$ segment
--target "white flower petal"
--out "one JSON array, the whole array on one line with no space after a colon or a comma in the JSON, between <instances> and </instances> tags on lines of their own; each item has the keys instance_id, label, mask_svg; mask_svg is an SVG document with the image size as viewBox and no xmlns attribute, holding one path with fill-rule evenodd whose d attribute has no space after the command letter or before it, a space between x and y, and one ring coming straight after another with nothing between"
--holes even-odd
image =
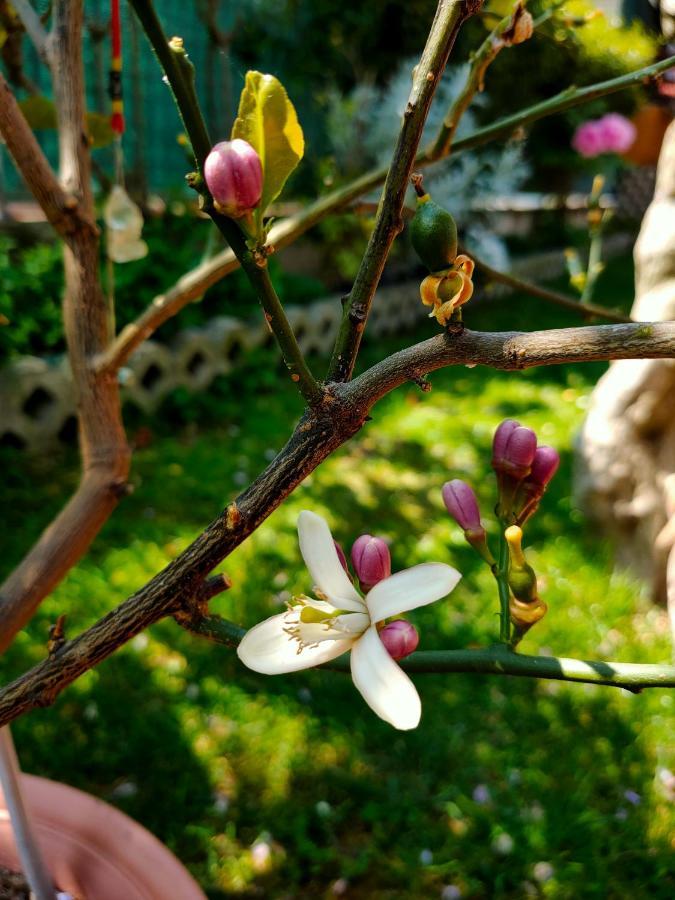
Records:
<instances>
[{"instance_id":1,"label":"white flower petal","mask_svg":"<svg viewBox=\"0 0 675 900\"><path fill-rule=\"evenodd\" d=\"M350 648L354 639L350 638L324 641L316 647L306 647L298 654L299 644L288 635L283 629L287 627L284 613L266 620L249 630L237 648L237 653L241 661L249 668L259 673L271 675L297 671L319 665L337 657Z\"/></svg>"},{"instance_id":2,"label":"white flower petal","mask_svg":"<svg viewBox=\"0 0 675 900\"><path fill-rule=\"evenodd\" d=\"M389 655L379 637L376 627L373 624L353 646L351 656L351 670L354 684L375 713L394 727L401 730L408 730L417 727L421 714L421 703L415 687L408 677Z\"/></svg>"},{"instance_id":3,"label":"white flower petal","mask_svg":"<svg viewBox=\"0 0 675 900\"><path fill-rule=\"evenodd\" d=\"M452 591L462 577L458 571L448 565L439 563L424 563L399 572L376 584L367 594L366 601L372 622L376 622L431 603L442 598Z\"/></svg>"},{"instance_id":4,"label":"white flower petal","mask_svg":"<svg viewBox=\"0 0 675 900\"><path fill-rule=\"evenodd\" d=\"M359 612L365 611L365 604L351 582L340 562L329 527L323 518L312 512L303 510L298 517L298 532L301 553L315 585L327 596L336 608Z\"/></svg>"},{"instance_id":5,"label":"white flower petal","mask_svg":"<svg viewBox=\"0 0 675 900\"><path fill-rule=\"evenodd\" d=\"M371 623L369 615L365 612L358 613L348 613L337 617L333 626L336 631L344 633L348 635L359 636L368 629Z\"/></svg>"}]
</instances>

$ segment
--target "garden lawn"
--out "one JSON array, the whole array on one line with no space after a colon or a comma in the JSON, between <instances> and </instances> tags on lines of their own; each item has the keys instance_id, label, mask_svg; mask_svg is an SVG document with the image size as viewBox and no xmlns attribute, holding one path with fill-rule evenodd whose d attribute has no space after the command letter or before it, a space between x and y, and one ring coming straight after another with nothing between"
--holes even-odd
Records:
<instances>
[{"instance_id":1,"label":"garden lawn","mask_svg":"<svg viewBox=\"0 0 675 900\"><path fill-rule=\"evenodd\" d=\"M324 671L269 678L242 669L233 651L196 639L169 620L156 625L64 692L51 709L32 712L14 724L14 734L25 768L88 790L133 815L172 848L212 897L345 898L606 898L673 897L673 787L666 783L673 761L673 695L664 690L635 695L609 688L470 675L416 676L423 704L422 724L415 732L397 733L369 711L346 674ZM503 417L516 417L561 451L562 466L524 539L550 611L523 641L522 651L654 663L671 658L666 617L630 576L612 572L610 551L597 527L588 527L571 497L572 447L593 384L603 365L506 373L458 367L433 374L431 394L406 385L380 403L363 432L321 466L224 565L234 587L213 602L214 610L247 627L280 610L284 600L313 587L299 555L295 531L297 513L306 507L326 516L344 546L364 531L389 537L395 570L425 561L448 561L465 575L450 598L411 614L425 649L479 646L496 640L498 600L491 574L468 547L441 504L440 487L447 478L462 477L475 485L493 543L495 490L489 464L492 433ZM137 589L181 550L278 451L301 407L293 388L266 360L259 361L204 397L177 395L150 425L154 438L134 455L133 494L121 504L85 559L47 601L1 663L5 681L44 656L48 624L65 611L73 635ZM4 569L11 568L77 481L77 462L72 450L40 459L6 452ZM469 325L486 329L577 324L578 320L526 298L511 297L466 311ZM630 264L613 264L597 292L624 302L631 294ZM437 331L433 321L422 333L367 345L364 362Z\"/></svg>"}]
</instances>

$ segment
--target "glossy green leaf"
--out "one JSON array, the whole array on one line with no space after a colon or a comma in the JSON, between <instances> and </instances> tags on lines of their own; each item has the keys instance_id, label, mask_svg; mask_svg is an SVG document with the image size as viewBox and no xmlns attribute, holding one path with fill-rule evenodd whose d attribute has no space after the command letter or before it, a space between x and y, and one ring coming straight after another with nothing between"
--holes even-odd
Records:
<instances>
[{"instance_id":1,"label":"glossy green leaf","mask_svg":"<svg viewBox=\"0 0 675 900\"><path fill-rule=\"evenodd\" d=\"M260 230L263 215L268 207L280 193L286 181L304 154L304 139L294 106L289 99L283 86L275 76L250 70L246 76L244 88L241 95L238 114L232 129L232 139L244 139L256 150L261 160L264 180L261 201L256 211L256 219Z\"/></svg>"}]
</instances>

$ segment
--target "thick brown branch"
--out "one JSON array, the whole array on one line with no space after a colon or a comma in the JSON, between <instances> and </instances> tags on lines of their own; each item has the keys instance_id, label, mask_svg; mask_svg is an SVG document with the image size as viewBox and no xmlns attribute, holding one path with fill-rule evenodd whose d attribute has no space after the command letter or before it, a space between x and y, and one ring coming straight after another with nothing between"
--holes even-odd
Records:
<instances>
[{"instance_id":1,"label":"thick brown branch","mask_svg":"<svg viewBox=\"0 0 675 900\"><path fill-rule=\"evenodd\" d=\"M4 76L0 72L0 132L19 172L50 223L61 237L68 240L83 226L90 230L96 230L93 218L83 214L75 197L64 191L30 128Z\"/></svg>"},{"instance_id":2,"label":"thick brown branch","mask_svg":"<svg viewBox=\"0 0 675 900\"><path fill-rule=\"evenodd\" d=\"M532 332L477 332L466 329L453 333L444 333L395 354L366 371L341 391L341 396L353 403L358 402L370 407L379 399L406 381L415 381L434 370L454 364L480 365L503 370L518 370L542 365L565 364L603 360L646 358L675 358L675 322L588 326Z\"/></svg>"},{"instance_id":3,"label":"thick brown branch","mask_svg":"<svg viewBox=\"0 0 675 900\"><path fill-rule=\"evenodd\" d=\"M64 321L69 358L77 400L83 471L82 481L75 495L0 588L0 653L10 644L15 634L31 617L37 606L85 552L123 494L130 463L130 455L122 423L117 381L114 375L93 373L90 362L108 344L108 308L99 282L99 248L97 231L79 227L69 232L64 249L65 289L63 303ZM50 39L54 94L58 117L61 182L68 194L79 199L79 208L88 220L94 221L94 209L90 183L89 144L85 129L84 88L81 54L82 0L57 0L54 6L54 32Z\"/></svg>"},{"instance_id":4,"label":"thick brown branch","mask_svg":"<svg viewBox=\"0 0 675 900\"><path fill-rule=\"evenodd\" d=\"M304 416L285 448L247 490L235 501L173 562L129 599L54 655L0 691L0 726L30 709L50 703L70 683L150 625L164 617L187 609L200 596L200 586L209 572L250 535L319 464L360 429L373 405L391 389L441 367L456 364L481 364L503 369L521 369L531 366L621 358L675 358L675 323L609 325L530 333L480 333L468 331L439 335L386 359L351 382L331 385L320 407Z\"/></svg>"}]
</instances>

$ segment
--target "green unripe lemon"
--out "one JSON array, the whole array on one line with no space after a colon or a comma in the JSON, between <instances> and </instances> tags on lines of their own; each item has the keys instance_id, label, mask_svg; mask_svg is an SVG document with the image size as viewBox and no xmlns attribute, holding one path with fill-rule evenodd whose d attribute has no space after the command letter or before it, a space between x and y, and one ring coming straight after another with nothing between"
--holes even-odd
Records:
<instances>
[{"instance_id":1,"label":"green unripe lemon","mask_svg":"<svg viewBox=\"0 0 675 900\"><path fill-rule=\"evenodd\" d=\"M432 273L445 270L452 264L457 255L457 228L452 215L425 195L417 200L417 209L410 226L411 241L415 250L423 263Z\"/></svg>"},{"instance_id":2,"label":"green unripe lemon","mask_svg":"<svg viewBox=\"0 0 675 900\"><path fill-rule=\"evenodd\" d=\"M525 564L524 566L516 568L512 565L509 569L508 576L508 583L514 596L517 599L523 602L531 602L537 598L537 581L535 572L529 565Z\"/></svg>"}]
</instances>

